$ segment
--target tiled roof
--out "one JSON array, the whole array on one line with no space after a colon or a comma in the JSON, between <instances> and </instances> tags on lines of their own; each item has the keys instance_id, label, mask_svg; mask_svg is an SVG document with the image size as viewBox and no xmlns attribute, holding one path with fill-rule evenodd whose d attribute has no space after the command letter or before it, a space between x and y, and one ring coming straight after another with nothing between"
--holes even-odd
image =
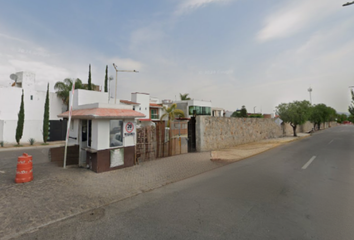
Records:
<instances>
[{"instance_id":1,"label":"tiled roof","mask_svg":"<svg viewBox=\"0 0 354 240\"><path fill-rule=\"evenodd\" d=\"M121 103L133 105L140 105L140 103L138 103L126 100L120 100Z\"/></svg>"},{"instance_id":2,"label":"tiled roof","mask_svg":"<svg viewBox=\"0 0 354 240\"><path fill-rule=\"evenodd\" d=\"M136 111L129 109L122 109L100 108L94 108L92 109L87 109L73 110L72 113L72 118L81 119L87 119L106 118L110 119L123 118L132 118L145 117L145 115ZM60 117L67 118L69 115L69 111L63 113L58 115L58 117Z\"/></svg>"},{"instance_id":3,"label":"tiled roof","mask_svg":"<svg viewBox=\"0 0 354 240\"><path fill-rule=\"evenodd\" d=\"M140 121L151 121L151 119L137 119Z\"/></svg>"},{"instance_id":4,"label":"tiled roof","mask_svg":"<svg viewBox=\"0 0 354 240\"><path fill-rule=\"evenodd\" d=\"M162 108L162 105L153 103L150 103L150 107L161 108Z\"/></svg>"}]
</instances>

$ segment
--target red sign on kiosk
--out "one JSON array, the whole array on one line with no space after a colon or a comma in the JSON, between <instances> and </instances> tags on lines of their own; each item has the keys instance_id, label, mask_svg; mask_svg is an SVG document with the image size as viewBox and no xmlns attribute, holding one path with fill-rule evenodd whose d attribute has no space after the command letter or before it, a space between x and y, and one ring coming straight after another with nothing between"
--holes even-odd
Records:
<instances>
[{"instance_id":1,"label":"red sign on kiosk","mask_svg":"<svg viewBox=\"0 0 354 240\"><path fill-rule=\"evenodd\" d=\"M127 124L126 122L125 129L127 133L132 133L134 129L134 124L132 122L128 122Z\"/></svg>"}]
</instances>

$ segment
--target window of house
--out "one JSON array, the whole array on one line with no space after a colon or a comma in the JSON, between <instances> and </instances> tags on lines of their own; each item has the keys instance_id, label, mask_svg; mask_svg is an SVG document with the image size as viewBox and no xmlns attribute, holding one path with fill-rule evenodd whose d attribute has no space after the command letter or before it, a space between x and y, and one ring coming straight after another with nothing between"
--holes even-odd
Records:
<instances>
[{"instance_id":1,"label":"window of house","mask_svg":"<svg viewBox=\"0 0 354 240\"><path fill-rule=\"evenodd\" d=\"M211 107L207 107L195 106L190 106L189 109L189 115L194 115L194 110L196 114L197 115L211 115Z\"/></svg>"},{"instance_id":2,"label":"window of house","mask_svg":"<svg viewBox=\"0 0 354 240\"><path fill-rule=\"evenodd\" d=\"M133 110L135 110L135 106L133 106Z\"/></svg>"},{"instance_id":3,"label":"window of house","mask_svg":"<svg viewBox=\"0 0 354 240\"><path fill-rule=\"evenodd\" d=\"M30 100L33 100L33 95L30 95Z\"/></svg>"},{"instance_id":4,"label":"window of house","mask_svg":"<svg viewBox=\"0 0 354 240\"><path fill-rule=\"evenodd\" d=\"M123 121L121 120L110 120L110 147L124 146L123 145Z\"/></svg>"},{"instance_id":5,"label":"window of house","mask_svg":"<svg viewBox=\"0 0 354 240\"><path fill-rule=\"evenodd\" d=\"M139 107L139 110L141 110L141 107Z\"/></svg>"},{"instance_id":6,"label":"window of house","mask_svg":"<svg viewBox=\"0 0 354 240\"><path fill-rule=\"evenodd\" d=\"M159 119L159 116L158 109L150 109L151 115L151 119Z\"/></svg>"}]
</instances>

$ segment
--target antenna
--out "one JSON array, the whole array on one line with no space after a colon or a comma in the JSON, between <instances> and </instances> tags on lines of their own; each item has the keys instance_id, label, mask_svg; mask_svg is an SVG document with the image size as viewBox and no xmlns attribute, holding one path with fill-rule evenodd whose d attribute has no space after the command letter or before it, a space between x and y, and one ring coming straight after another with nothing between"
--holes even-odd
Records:
<instances>
[{"instance_id":1,"label":"antenna","mask_svg":"<svg viewBox=\"0 0 354 240\"><path fill-rule=\"evenodd\" d=\"M18 76L15 74L11 74L10 77L10 79L15 80L13 81L17 82Z\"/></svg>"}]
</instances>

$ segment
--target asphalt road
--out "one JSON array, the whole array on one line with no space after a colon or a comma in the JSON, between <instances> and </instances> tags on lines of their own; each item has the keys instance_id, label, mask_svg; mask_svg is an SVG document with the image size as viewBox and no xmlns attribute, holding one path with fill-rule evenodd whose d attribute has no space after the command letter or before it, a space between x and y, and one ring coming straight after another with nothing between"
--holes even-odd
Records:
<instances>
[{"instance_id":1,"label":"asphalt road","mask_svg":"<svg viewBox=\"0 0 354 240\"><path fill-rule=\"evenodd\" d=\"M42 228L34 232L22 236L17 239L253 239L297 239L315 239L322 240L345 239L354 240L354 126L342 126L315 133L311 137L284 145L248 159L228 165L224 167L124 200Z\"/></svg>"},{"instance_id":2,"label":"asphalt road","mask_svg":"<svg viewBox=\"0 0 354 240\"><path fill-rule=\"evenodd\" d=\"M32 155L33 163L34 164L38 164L42 163L49 162L48 155L49 157L49 151L50 147L54 147L49 145L47 146L31 148L22 147L24 148L12 149L14 148L7 150L6 148L5 150L1 149L0 154L0 171L6 170L12 168L16 168L17 164L18 157L25 153Z\"/></svg>"}]
</instances>

